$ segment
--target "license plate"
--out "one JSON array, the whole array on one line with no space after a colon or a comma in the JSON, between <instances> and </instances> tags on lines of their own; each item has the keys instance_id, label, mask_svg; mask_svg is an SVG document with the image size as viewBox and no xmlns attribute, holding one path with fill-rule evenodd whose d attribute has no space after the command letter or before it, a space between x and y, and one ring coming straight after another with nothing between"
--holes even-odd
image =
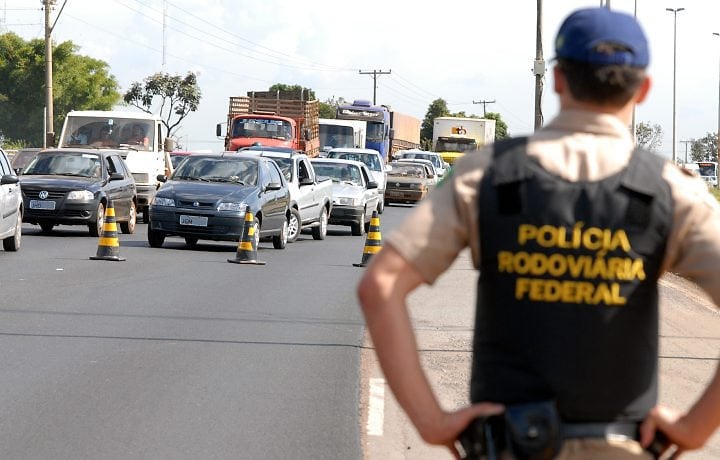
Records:
<instances>
[{"instance_id":1,"label":"license plate","mask_svg":"<svg viewBox=\"0 0 720 460\"><path fill-rule=\"evenodd\" d=\"M401 192L391 191L386 191L386 196L389 197L394 198L398 198L403 196L405 195Z\"/></svg>"},{"instance_id":2,"label":"license plate","mask_svg":"<svg viewBox=\"0 0 720 460\"><path fill-rule=\"evenodd\" d=\"M31 200L29 204L30 209L55 210L55 205L56 204L54 201L36 200Z\"/></svg>"},{"instance_id":3,"label":"license plate","mask_svg":"<svg viewBox=\"0 0 720 460\"><path fill-rule=\"evenodd\" d=\"M182 225L207 227L208 222L208 217L204 216L197 216L181 215L178 222Z\"/></svg>"}]
</instances>

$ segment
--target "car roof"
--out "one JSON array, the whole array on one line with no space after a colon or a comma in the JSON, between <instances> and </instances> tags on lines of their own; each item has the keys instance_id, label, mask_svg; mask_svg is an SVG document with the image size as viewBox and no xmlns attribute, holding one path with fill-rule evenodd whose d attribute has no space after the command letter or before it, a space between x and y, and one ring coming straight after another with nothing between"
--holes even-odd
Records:
<instances>
[{"instance_id":1,"label":"car roof","mask_svg":"<svg viewBox=\"0 0 720 460\"><path fill-rule=\"evenodd\" d=\"M311 159L311 162L321 164L342 164L355 165L359 167L367 169L367 166L363 163L359 161L333 158L322 158L316 157Z\"/></svg>"},{"instance_id":2,"label":"car roof","mask_svg":"<svg viewBox=\"0 0 720 460\"><path fill-rule=\"evenodd\" d=\"M89 154L103 156L111 155L115 154L120 155L125 152L124 150L110 149L83 148L82 148L49 148L38 151L37 155L50 153L71 154Z\"/></svg>"},{"instance_id":3,"label":"car roof","mask_svg":"<svg viewBox=\"0 0 720 460\"><path fill-rule=\"evenodd\" d=\"M288 147L279 147L259 145L251 145L253 146L243 147L237 151L251 151L272 152L276 152L280 153L280 152L292 154L293 153L299 153L298 151Z\"/></svg>"}]
</instances>

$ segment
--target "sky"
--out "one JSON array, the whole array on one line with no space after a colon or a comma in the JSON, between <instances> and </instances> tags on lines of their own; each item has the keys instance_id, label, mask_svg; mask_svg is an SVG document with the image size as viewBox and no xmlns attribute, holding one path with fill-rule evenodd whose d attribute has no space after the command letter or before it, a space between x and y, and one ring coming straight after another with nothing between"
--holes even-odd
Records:
<instances>
[{"instance_id":1,"label":"sky","mask_svg":"<svg viewBox=\"0 0 720 460\"><path fill-rule=\"evenodd\" d=\"M215 137L215 125L225 122L229 97L267 89L276 82L312 88L321 102L333 98L373 100L373 77L361 72L391 72L377 77L376 102L422 120L433 100L443 98L451 112L482 115L484 110L500 113L511 135L531 134L535 126L535 78L532 71L536 50L538 0L447 0L441 3L424 0L261 0L57 0L52 13L54 42L71 41L79 47L78 53L105 61L120 85L120 93L158 71L180 76L196 71L202 95L198 111L189 114L176 134L188 150L222 150L222 140ZM720 0L547 0L542 3L540 31L544 61L554 57L553 41L562 19L575 9L610 3L610 9L636 14L650 42L652 87L648 100L636 108L636 121L661 126L664 136L658 153L671 159L673 155L673 117L675 121L675 157L682 161L689 150L689 141L718 131L720 110L720 37L712 34L720 31ZM14 32L27 39L44 37L43 0L0 0L0 30ZM543 119L547 124L558 112L558 103L552 89L551 62L547 62L542 98ZM665 8L685 9L674 14ZM483 106L479 101L494 101Z\"/></svg>"}]
</instances>

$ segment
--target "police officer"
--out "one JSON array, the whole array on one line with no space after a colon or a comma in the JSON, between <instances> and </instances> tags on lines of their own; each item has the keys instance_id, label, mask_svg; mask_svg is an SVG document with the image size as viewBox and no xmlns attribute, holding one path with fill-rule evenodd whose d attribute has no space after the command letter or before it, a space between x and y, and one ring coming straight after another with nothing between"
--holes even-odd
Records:
<instances>
[{"instance_id":1,"label":"police officer","mask_svg":"<svg viewBox=\"0 0 720 460\"><path fill-rule=\"evenodd\" d=\"M472 440L486 456L494 445L500 454L526 458L599 459L652 458L647 450L662 432L667 440L659 446L683 451L701 448L720 423L720 376L717 372L695 404L685 413L657 405L658 357L658 279L667 270L692 278L720 306L720 210L703 182L650 152L635 150L629 127L634 105L644 100L650 88L648 47L644 33L633 17L601 7L575 10L562 24L555 41L554 89L560 100L560 114L530 137L500 141L477 153L468 153L455 164L454 171L387 239L384 249L373 258L359 284L358 295L379 361L394 395L426 443L444 445L458 458L457 438ZM406 304L407 296L423 283L432 284L468 245L479 274L470 396L472 405L450 412L441 409L421 366Z\"/></svg>"}]
</instances>

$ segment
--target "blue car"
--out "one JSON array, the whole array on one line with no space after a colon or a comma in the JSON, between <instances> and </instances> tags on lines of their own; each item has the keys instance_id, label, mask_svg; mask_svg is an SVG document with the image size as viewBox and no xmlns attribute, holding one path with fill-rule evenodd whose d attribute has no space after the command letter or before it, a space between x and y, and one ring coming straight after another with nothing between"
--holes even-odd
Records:
<instances>
[{"instance_id":1,"label":"blue car","mask_svg":"<svg viewBox=\"0 0 720 460\"><path fill-rule=\"evenodd\" d=\"M192 247L200 240L239 241L242 236L246 210L249 206L254 218L256 244L262 238L271 237L275 249L284 249L287 243L290 212L290 196L287 184L276 163L271 159L248 153L226 152L219 154L193 154L180 164L171 177L157 176L163 182L149 208L150 219L148 230L148 241L151 247L161 247L167 236L183 237L187 246Z\"/></svg>"}]
</instances>

